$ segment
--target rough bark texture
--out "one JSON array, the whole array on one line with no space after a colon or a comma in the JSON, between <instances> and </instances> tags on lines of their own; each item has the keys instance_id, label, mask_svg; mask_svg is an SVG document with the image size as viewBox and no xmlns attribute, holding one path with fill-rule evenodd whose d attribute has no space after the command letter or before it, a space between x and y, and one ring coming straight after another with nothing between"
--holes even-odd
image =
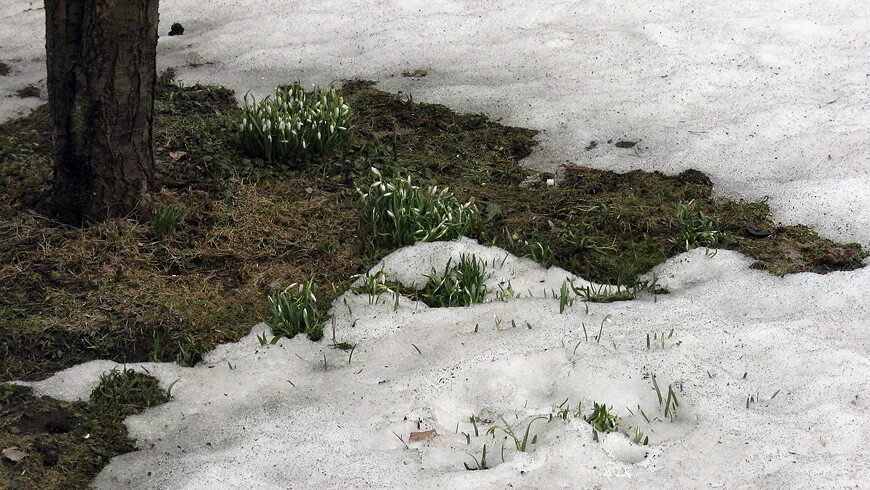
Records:
<instances>
[{"instance_id":1,"label":"rough bark texture","mask_svg":"<svg viewBox=\"0 0 870 490\"><path fill-rule=\"evenodd\" d=\"M153 142L153 102L156 79L156 55L158 16L158 0L45 0L48 85L50 111L52 115L55 163L52 204L58 218L67 223L77 224L130 213L152 185L154 177Z\"/></svg>"}]
</instances>

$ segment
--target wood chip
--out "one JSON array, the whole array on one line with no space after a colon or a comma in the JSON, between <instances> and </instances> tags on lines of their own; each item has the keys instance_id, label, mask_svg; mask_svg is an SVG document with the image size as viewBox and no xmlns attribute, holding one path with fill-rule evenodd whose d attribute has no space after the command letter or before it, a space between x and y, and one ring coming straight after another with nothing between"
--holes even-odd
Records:
<instances>
[{"instance_id":1,"label":"wood chip","mask_svg":"<svg viewBox=\"0 0 870 490\"><path fill-rule=\"evenodd\" d=\"M187 152L181 151L173 151L169 153L170 158L171 158L175 161L179 161L187 156Z\"/></svg>"},{"instance_id":2,"label":"wood chip","mask_svg":"<svg viewBox=\"0 0 870 490\"><path fill-rule=\"evenodd\" d=\"M24 459L25 455L19 448L15 446L11 446L6 448L2 450L2 454L3 458L13 462L18 462Z\"/></svg>"},{"instance_id":3,"label":"wood chip","mask_svg":"<svg viewBox=\"0 0 870 490\"><path fill-rule=\"evenodd\" d=\"M409 438L409 442L417 442L425 440L432 436L436 433L434 429L429 430L417 432L411 432Z\"/></svg>"}]
</instances>

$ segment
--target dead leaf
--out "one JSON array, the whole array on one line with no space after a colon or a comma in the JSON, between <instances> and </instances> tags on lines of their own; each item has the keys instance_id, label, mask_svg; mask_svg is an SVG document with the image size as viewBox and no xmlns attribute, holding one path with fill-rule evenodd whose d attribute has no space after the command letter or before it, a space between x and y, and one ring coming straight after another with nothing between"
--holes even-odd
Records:
<instances>
[{"instance_id":1,"label":"dead leaf","mask_svg":"<svg viewBox=\"0 0 870 490\"><path fill-rule=\"evenodd\" d=\"M175 161L179 161L187 156L187 152L181 151L173 151L169 153L170 158L171 158Z\"/></svg>"},{"instance_id":2,"label":"dead leaf","mask_svg":"<svg viewBox=\"0 0 870 490\"><path fill-rule=\"evenodd\" d=\"M416 432L411 432L409 438L409 442L417 442L425 440L434 435L436 430L432 429L431 430Z\"/></svg>"},{"instance_id":3,"label":"dead leaf","mask_svg":"<svg viewBox=\"0 0 870 490\"><path fill-rule=\"evenodd\" d=\"M25 453L21 451L17 446L11 446L13 447L8 447L2 450L2 454L3 458L7 459L13 462L18 462L24 459Z\"/></svg>"}]
</instances>

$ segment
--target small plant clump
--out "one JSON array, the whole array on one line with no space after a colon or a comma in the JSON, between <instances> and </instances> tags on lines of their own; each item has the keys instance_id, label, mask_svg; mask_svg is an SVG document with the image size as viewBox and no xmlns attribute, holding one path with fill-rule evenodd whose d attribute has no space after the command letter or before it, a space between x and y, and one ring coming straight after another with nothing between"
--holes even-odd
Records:
<instances>
[{"instance_id":1,"label":"small plant clump","mask_svg":"<svg viewBox=\"0 0 870 490\"><path fill-rule=\"evenodd\" d=\"M390 178L384 177L378 169L372 167L371 171L377 180L369 186L368 192L358 191L361 196L362 206L362 221L370 231L373 242L380 246L406 246L421 242L452 240L475 229L479 222L480 213L476 205L471 202L462 203L445 187L432 186L426 189L413 185L410 176L404 178L397 176Z\"/></svg>"},{"instance_id":2,"label":"small plant clump","mask_svg":"<svg viewBox=\"0 0 870 490\"><path fill-rule=\"evenodd\" d=\"M653 331L651 337L650 333L646 333L646 346L647 350L658 348L661 350L681 345L682 341L678 341L672 342L671 340L674 334L674 328L672 328L669 333L663 332Z\"/></svg>"},{"instance_id":3,"label":"small plant clump","mask_svg":"<svg viewBox=\"0 0 870 490\"><path fill-rule=\"evenodd\" d=\"M184 216L182 210L174 207L161 204L158 207L150 224L152 232L159 238L164 238L170 235L181 222Z\"/></svg>"},{"instance_id":4,"label":"small plant clump","mask_svg":"<svg viewBox=\"0 0 870 490\"><path fill-rule=\"evenodd\" d=\"M718 224L714 218L706 214L701 210L696 210L694 206L694 200L687 203L680 203L677 207L675 218L682 228L681 234L677 237L672 239L673 243L686 251L702 246L711 249L715 249L719 244L722 238L722 233L719 229Z\"/></svg>"},{"instance_id":5,"label":"small plant clump","mask_svg":"<svg viewBox=\"0 0 870 490\"><path fill-rule=\"evenodd\" d=\"M585 421L592 425L593 431L593 439L598 442L598 433L603 432L613 432L617 431L617 426L618 416L610 412L605 404L599 404L595 401L592 413L584 417Z\"/></svg>"},{"instance_id":6,"label":"small plant clump","mask_svg":"<svg viewBox=\"0 0 870 490\"><path fill-rule=\"evenodd\" d=\"M383 293L394 292L387 283L387 275L382 267L378 272L372 274L369 272L363 275L357 275L356 278L363 278L363 283L356 287L352 288L352 292L356 294L367 294L369 298L369 304L375 304Z\"/></svg>"},{"instance_id":7,"label":"small plant clump","mask_svg":"<svg viewBox=\"0 0 870 490\"><path fill-rule=\"evenodd\" d=\"M473 255L461 254L458 264L452 264L451 258L445 267L443 274L439 276L434 269L423 289L418 292L418 297L426 304L433 307L444 307L467 306L484 302L487 289L485 284L486 274L486 262Z\"/></svg>"},{"instance_id":8,"label":"small plant clump","mask_svg":"<svg viewBox=\"0 0 870 490\"><path fill-rule=\"evenodd\" d=\"M293 283L276 296L270 296L270 319L269 323L275 335L291 338L298 334L304 333L312 340L316 341L322 338L325 319L324 315L319 311L315 294L314 275L300 283Z\"/></svg>"},{"instance_id":9,"label":"small plant clump","mask_svg":"<svg viewBox=\"0 0 870 490\"><path fill-rule=\"evenodd\" d=\"M246 95L244 101L244 116L240 125L241 143L246 153L271 163L294 164L307 161L316 156L326 156L347 144L352 112L338 91L332 86L325 88L314 86L311 93L306 93L298 82L291 85L277 87L274 98L268 96L258 103L252 95Z\"/></svg>"},{"instance_id":10,"label":"small plant clump","mask_svg":"<svg viewBox=\"0 0 870 490\"><path fill-rule=\"evenodd\" d=\"M486 433L494 438L497 431L502 431L505 435L513 440L513 441L518 452L527 452L529 443L534 444L537 442L537 435L533 436L532 439L529 439L531 427L534 422L538 420L548 420L548 416L536 416L530 420L522 437L517 434L510 425L503 417L501 419L504 425L494 425Z\"/></svg>"},{"instance_id":11,"label":"small plant clump","mask_svg":"<svg viewBox=\"0 0 870 490\"><path fill-rule=\"evenodd\" d=\"M168 402L171 398L172 385L167 389L161 388L157 379L147 374L138 372L128 368L120 369L114 368L100 375L99 384L95 387L90 396L90 401L97 405L108 406L125 414L132 414L140 412L147 408Z\"/></svg>"}]
</instances>

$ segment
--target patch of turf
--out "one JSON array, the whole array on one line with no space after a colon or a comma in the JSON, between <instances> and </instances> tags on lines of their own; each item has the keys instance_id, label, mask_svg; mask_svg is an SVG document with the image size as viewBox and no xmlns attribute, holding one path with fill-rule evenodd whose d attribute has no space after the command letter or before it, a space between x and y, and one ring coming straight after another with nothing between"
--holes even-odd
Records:
<instances>
[{"instance_id":1,"label":"patch of turf","mask_svg":"<svg viewBox=\"0 0 870 490\"><path fill-rule=\"evenodd\" d=\"M560 266L596 282L631 285L637 276L670 257L684 251L677 239L684 230L677 218L678 205L692 202L692 208L714 218L721 233L718 247L736 250L756 259L760 267L778 275L806 271L825 272L858 268L866 254L858 244L839 244L821 237L806 227L774 225L770 217L770 211L765 202L736 202L712 198L712 184L701 172L690 170L675 176L638 171L622 174L576 166L565 166L561 186L547 188L543 182L534 182L531 186L535 193L516 193L516 199L503 194L497 198L503 219L490 223L485 233L492 241L520 254L537 251L539 244L548 249L540 260L546 264Z\"/></svg>"},{"instance_id":2,"label":"patch of turf","mask_svg":"<svg viewBox=\"0 0 870 490\"><path fill-rule=\"evenodd\" d=\"M183 216L169 237L158 238L148 224L151 216L142 216L142 223L118 218L84 229L64 227L41 215L51 176L48 113L43 106L26 117L0 126L0 276L9 280L0 284L0 380L42 378L59 369L98 357L125 363L144 360L177 361L189 366L217 344L236 340L267 315L268 295L317 271L323 292L320 304L326 304L349 283L349 278L380 257L358 237L356 188L316 168L290 173L245 158L236 144L230 120L240 113L232 92L216 87L161 86L157 104L156 153L162 191L154 197L157 202L180 210Z\"/></svg>"},{"instance_id":3,"label":"patch of turf","mask_svg":"<svg viewBox=\"0 0 870 490\"><path fill-rule=\"evenodd\" d=\"M168 402L171 398L171 389L165 389L161 388L157 379L145 373L138 372L129 368L120 369L116 368L102 374L98 384L91 393L90 398L91 403L104 407L110 408L120 415L129 415L138 413L147 408Z\"/></svg>"},{"instance_id":4,"label":"patch of turf","mask_svg":"<svg viewBox=\"0 0 870 490\"><path fill-rule=\"evenodd\" d=\"M114 408L80 402L72 403L58 401L50 398L33 396L28 388L9 385L0 385L0 447L16 447L24 453L24 458L19 462L0 461L0 481L5 489L67 489L86 488L91 480L114 456L136 450L122 421L123 417Z\"/></svg>"}]
</instances>

